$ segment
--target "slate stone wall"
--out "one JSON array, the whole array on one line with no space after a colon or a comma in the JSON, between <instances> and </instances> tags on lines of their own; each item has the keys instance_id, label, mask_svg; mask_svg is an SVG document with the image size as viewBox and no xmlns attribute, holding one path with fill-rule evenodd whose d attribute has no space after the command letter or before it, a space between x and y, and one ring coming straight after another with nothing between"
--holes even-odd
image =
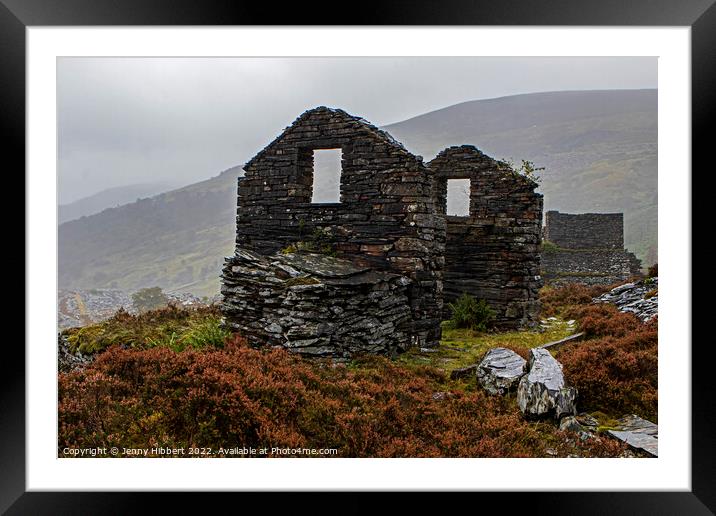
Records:
<instances>
[{"instance_id":1,"label":"slate stone wall","mask_svg":"<svg viewBox=\"0 0 716 516\"><path fill-rule=\"evenodd\" d=\"M408 297L408 286L412 280L404 276L357 266L351 262L323 255L298 253L267 255L239 249L233 257L228 258L224 267L222 289L223 298L222 309L229 327L247 338L250 344L258 346L282 346L293 352L309 356L329 356L346 358L363 353L391 355L406 350L410 343L410 324L412 319Z\"/></svg>"},{"instance_id":2,"label":"slate stone wall","mask_svg":"<svg viewBox=\"0 0 716 516\"><path fill-rule=\"evenodd\" d=\"M608 285L626 280L633 276L639 276L641 264L633 253L623 250L568 250L545 251L542 255L542 268L545 281L553 285L557 285L569 283L580 283L590 285Z\"/></svg>"},{"instance_id":3,"label":"slate stone wall","mask_svg":"<svg viewBox=\"0 0 716 516\"><path fill-rule=\"evenodd\" d=\"M608 285L641 276L641 263L634 254L623 248L623 213L599 214L566 214L555 211L548 211L545 218L544 239L548 245L542 252L542 274L547 282L554 285L570 283L579 283L591 285Z\"/></svg>"},{"instance_id":4,"label":"slate stone wall","mask_svg":"<svg viewBox=\"0 0 716 516\"><path fill-rule=\"evenodd\" d=\"M408 276L407 296L412 318L408 331L411 342L424 347L439 344L442 312L442 273L445 238L445 222L438 212L434 202L432 175L420 158L413 155L389 135L366 122L341 110L319 107L306 112L245 166L245 178L238 184L237 251L248 249L267 255L301 242L309 241L318 229L338 257L347 259L359 266ZM311 204L313 177L313 149L341 148L342 152L342 168L339 203Z\"/></svg>"},{"instance_id":5,"label":"slate stone wall","mask_svg":"<svg viewBox=\"0 0 716 516\"><path fill-rule=\"evenodd\" d=\"M544 239L560 247L571 249L624 249L623 232L623 213L593 213L573 214L561 213L557 211L547 211L545 218L545 230Z\"/></svg>"},{"instance_id":6,"label":"slate stone wall","mask_svg":"<svg viewBox=\"0 0 716 516\"><path fill-rule=\"evenodd\" d=\"M446 216L447 230L443 287L445 306L444 317L450 316L447 304L466 292L478 299L485 299L497 313L496 324L504 329L530 326L538 321L540 307L538 293L542 283L540 276L540 251L543 196L535 192L536 183L514 172L505 165L484 154L473 146L465 145L445 149L428 165L435 175L436 200L442 213L446 212L447 179L470 179L470 208L468 217Z\"/></svg>"}]
</instances>

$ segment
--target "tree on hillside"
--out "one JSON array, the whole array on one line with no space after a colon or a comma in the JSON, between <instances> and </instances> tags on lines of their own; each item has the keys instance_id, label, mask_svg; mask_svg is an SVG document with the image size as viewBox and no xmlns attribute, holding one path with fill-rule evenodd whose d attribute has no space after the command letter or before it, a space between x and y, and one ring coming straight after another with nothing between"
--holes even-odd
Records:
<instances>
[{"instance_id":1,"label":"tree on hillside","mask_svg":"<svg viewBox=\"0 0 716 516\"><path fill-rule=\"evenodd\" d=\"M140 312L146 311L163 307L168 305L169 299L160 287L152 287L138 290L132 294L133 307Z\"/></svg>"}]
</instances>

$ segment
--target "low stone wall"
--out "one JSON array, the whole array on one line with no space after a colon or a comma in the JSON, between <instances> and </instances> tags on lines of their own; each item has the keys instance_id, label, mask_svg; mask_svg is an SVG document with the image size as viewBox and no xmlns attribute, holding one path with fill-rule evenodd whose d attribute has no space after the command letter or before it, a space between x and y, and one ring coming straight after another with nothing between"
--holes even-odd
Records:
<instances>
[{"instance_id":1,"label":"low stone wall","mask_svg":"<svg viewBox=\"0 0 716 516\"><path fill-rule=\"evenodd\" d=\"M589 285L609 285L640 275L640 262L633 253L623 250L613 249L578 250L572 249L555 249L542 253L542 274L546 282L555 285L570 283L581 283Z\"/></svg>"},{"instance_id":2,"label":"low stone wall","mask_svg":"<svg viewBox=\"0 0 716 516\"><path fill-rule=\"evenodd\" d=\"M311 356L329 356L346 358L363 353L391 355L416 344L417 337L410 334L411 312L407 292L411 280L401 275L358 266L348 261L324 255L307 253L278 254L265 256L246 249L238 248L235 255L227 259L223 271L222 293L223 297L222 308L226 323L232 330L237 331L255 346L281 346L293 352Z\"/></svg>"}]
</instances>

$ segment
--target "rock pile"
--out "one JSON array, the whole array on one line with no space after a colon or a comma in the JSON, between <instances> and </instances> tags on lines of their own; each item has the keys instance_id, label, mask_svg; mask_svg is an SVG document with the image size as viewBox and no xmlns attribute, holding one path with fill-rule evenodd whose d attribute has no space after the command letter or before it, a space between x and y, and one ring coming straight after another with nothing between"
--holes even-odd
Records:
<instances>
[{"instance_id":1,"label":"rock pile","mask_svg":"<svg viewBox=\"0 0 716 516\"><path fill-rule=\"evenodd\" d=\"M538 348L530 350L529 361L526 361L516 353L506 348L494 348L487 353L476 369L478 383L491 394L505 394L517 387L517 403L522 413L528 418L552 415L558 420L564 416L576 414L576 402L577 390L567 385L562 372L562 366L546 349Z\"/></svg>"},{"instance_id":2,"label":"rock pile","mask_svg":"<svg viewBox=\"0 0 716 516\"><path fill-rule=\"evenodd\" d=\"M275 254L268 257L239 247L234 256L227 258L224 273L222 310L228 326L248 339L250 344L280 346L297 353L312 356L329 356L347 358L360 353L391 354L415 344L410 342L404 326L412 320L406 290L411 281L404 276L357 266L352 262L321 254L303 253Z\"/></svg>"},{"instance_id":3,"label":"rock pile","mask_svg":"<svg viewBox=\"0 0 716 516\"><path fill-rule=\"evenodd\" d=\"M616 305L620 311L634 314L646 323L658 314L658 278L647 278L647 279L632 283L627 283L619 286L593 300L594 303L610 303Z\"/></svg>"},{"instance_id":4,"label":"rock pile","mask_svg":"<svg viewBox=\"0 0 716 516\"><path fill-rule=\"evenodd\" d=\"M90 355L85 355L78 351L73 353L65 336L60 333L58 335L58 371L65 373L83 367L92 362L94 357Z\"/></svg>"},{"instance_id":5,"label":"rock pile","mask_svg":"<svg viewBox=\"0 0 716 516\"><path fill-rule=\"evenodd\" d=\"M547 350L539 348L530 349L529 366L529 371L520 381L517 392L517 403L524 416L535 417L552 414L558 419L565 415L576 414L575 402L577 394L576 389L567 386L562 371L562 366Z\"/></svg>"}]
</instances>

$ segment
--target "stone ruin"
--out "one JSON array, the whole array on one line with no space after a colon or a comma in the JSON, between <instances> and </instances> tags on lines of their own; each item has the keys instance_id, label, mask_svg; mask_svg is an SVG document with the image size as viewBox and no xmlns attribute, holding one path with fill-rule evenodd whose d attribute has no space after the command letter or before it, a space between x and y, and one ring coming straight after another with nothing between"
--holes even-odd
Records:
<instances>
[{"instance_id":1,"label":"stone ruin","mask_svg":"<svg viewBox=\"0 0 716 516\"><path fill-rule=\"evenodd\" d=\"M507 328L530 326L536 323L539 310L538 292L542 285L539 253L543 198L534 192L536 185L532 180L516 173L504 163L494 160L474 147L466 146L451 147L439 153L428 165L435 175L437 204L441 215L446 213L446 184L448 179L470 179L468 216L445 215L446 227L445 266L443 276L445 302L452 302L465 291L477 299L485 299L496 312L495 326ZM446 305L445 318L450 316Z\"/></svg>"},{"instance_id":2,"label":"stone ruin","mask_svg":"<svg viewBox=\"0 0 716 516\"><path fill-rule=\"evenodd\" d=\"M252 345L281 346L304 355L346 357L359 353L393 354L414 346L431 347L439 344L445 304L465 292L487 301L497 313L496 322L503 327L519 328L537 323L542 196L534 192L536 184L471 146L451 147L426 164L384 131L342 110L318 107L301 114L284 132L244 166L245 176L238 183L236 254L226 259L222 275L222 309L228 326L244 335ZM314 150L341 149L340 202L313 203ZM453 178L470 179L469 213L462 217L446 216L446 182Z\"/></svg>"},{"instance_id":3,"label":"stone ruin","mask_svg":"<svg viewBox=\"0 0 716 516\"><path fill-rule=\"evenodd\" d=\"M555 211L547 211L545 219L542 258L542 275L546 281L552 284L581 283L590 285L611 284L642 276L641 263L634 254L624 249L623 232L623 213L598 213L568 214Z\"/></svg>"}]
</instances>

